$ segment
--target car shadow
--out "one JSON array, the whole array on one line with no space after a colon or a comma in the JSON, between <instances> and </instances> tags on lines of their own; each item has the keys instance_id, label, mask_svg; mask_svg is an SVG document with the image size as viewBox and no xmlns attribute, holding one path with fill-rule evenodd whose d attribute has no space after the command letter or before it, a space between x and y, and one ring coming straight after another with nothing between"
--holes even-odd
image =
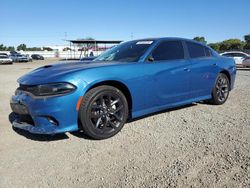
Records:
<instances>
[{"instance_id":1,"label":"car shadow","mask_svg":"<svg viewBox=\"0 0 250 188\"><path fill-rule=\"evenodd\" d=\"M206 101L199 101L195 103L203 105L215 106L215 104L210 103L212 102Z\"/></svg>"},{"instance_id":2,"label":"car shadow","mask_svg":"<svg viewBox=\"0 0 250 188\"><path fill-rule=\"evenodd\" d=\"M77 131L71 132L68 133L76 137L85 139L90 140L95 140L89 137L81 130Z\"/></svg>"},{"instance_id":3,"label":"car shadow","mask_svg":"<svg viewBox=\"0 0 250 188\"><path fill-rule=\"evenodd\" d=\"M14 131L18 134L23 136L29 139L36 141L40 141L47 142L61 140L70 138L65 134L48 135L34 134L27 132L29 131L24 131L24 130L12 127ZM150 117L156 115L174 111L191 107L196 106L199 103L197 103L193 103L182 106L164 110L157 112L145 115L137 118L130 119L126 122L129 123L140 120L144 118ZM68 133L76 137L85 139L90 140L94 140L86 135L82 130L77 131L71 132ZM15 114L12 112L9 116L9 121L12 123L14 120ZM207 104L203 102L202 102L198 102L201 104Z\"/></svg>"},{"instance_id":4,"label":"car shadow","mask_svg":"<svg viewBox=\"0 0 250 188\"><path fill-rule=\"evenodd\" d=\"M16 128L12 126L12 129L18 134L27 138L28 139L35 141L45 142L56 141L60 140L69 139L69 137L65 134L46 135L42 134L34 134L30 133L27 131L17 128ZM12 125L12 121L13 122L15 118L15 114L13 112L9 114L9 120Z\"/></svg>"},{"instance_id":5,"label":"car shadow","mask_svg":"<svg viewBox=\"0 0 250 188\"><path fill-rule=\"evenodd\" d=\"M144 118L149 117L156 115L165 113L177 110L180 110L181 109L190 107L198 105L196 104L198 103L194 103L190 104L182 106L169 109L149 114L147 114L147 115L136 118L131 119L131 118L126 122L129 123L139 120L140 120ZM85 134L84 133L81 129L80 131L70 132L70 134L79 138L80 138L91 140L95 140L89 137ZM79 121L78 123L80 123Z\"/></svg>"},{"instance_id":6,"label":"car shadow","mask_svg":"<svg viewBox=\"0 0 250 188\"><path fill-rule=\"evenodd\" d=\"M171 112L182 109L192 107L197 105L197 103L193 103L189 104L181 106L168 109L152 113L136 118L130 119L126 122L129 123L139 120L149 117L156 115L162 114L164 113Z\"/></svg>"}]
</instances>

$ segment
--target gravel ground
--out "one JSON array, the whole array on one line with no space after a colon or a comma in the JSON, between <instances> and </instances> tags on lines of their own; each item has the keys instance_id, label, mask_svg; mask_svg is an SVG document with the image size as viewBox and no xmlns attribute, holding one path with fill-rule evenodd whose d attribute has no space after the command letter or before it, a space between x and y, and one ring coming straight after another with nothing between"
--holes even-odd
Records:
<instances>
[{"instance_id":1,"label":"gravel ground","mask_svg":"<svg viewBox=\"0 0 250 188\"><path fill-rule=\"evenodd\" d=\"M104 187L234 187L250 187L250 70L238 70L235 88L230 94L228 101L223 106L215 106L199 103L149 116L126 124L121 132L113 138L101 141L95 141L87 139L80 133L69 133L52 137L48 137L29 134L22 131L17 132L12 129L8 119L10 112L9 99L17 86L16 79L23 74L41 65L48 63L49 61L0 66L0 136L0 187Z\"/></svg>"}]
</instances>

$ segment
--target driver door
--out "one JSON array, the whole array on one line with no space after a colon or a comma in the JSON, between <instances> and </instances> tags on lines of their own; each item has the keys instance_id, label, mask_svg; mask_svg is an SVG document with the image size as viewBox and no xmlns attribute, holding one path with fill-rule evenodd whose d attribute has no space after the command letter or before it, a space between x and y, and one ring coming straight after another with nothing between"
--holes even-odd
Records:
<instances>
[{"instance_id":1,"label":"driver door","mask_svg":"<svg viewBox=\"0 0 250 188\"><path fill-rule=\"evenodd\" d=\"M190 64L185 58L185 54L182 41L163 41L153 50L147 61L145 68L150 69L146 72L151 72L149 83L147 90L147 100L147 107L154 106L173 106L188 99L190 91Z\"/></svg>"}]
</instances>

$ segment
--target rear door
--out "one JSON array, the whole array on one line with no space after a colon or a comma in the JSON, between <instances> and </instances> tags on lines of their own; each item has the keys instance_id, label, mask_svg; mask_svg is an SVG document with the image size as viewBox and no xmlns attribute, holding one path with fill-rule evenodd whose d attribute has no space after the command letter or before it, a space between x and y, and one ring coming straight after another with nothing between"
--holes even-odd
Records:
<instances>
[{"instance_id":1,"label":"rear door","mask_svg":"<svg viewBox=\"0 0 250 188\"><path fill-rule=\"evenodd\" d=\"M190 86L191 94L191 98L197 98L206 96L210 95L216 78L219 71L219 69L217 65L217 60L212 54L210 49L200 44L192 42L186 41L186 46L187 50L189 53L189 58L191 65L191 81Z\"/></svg>"},{"instance_id":2,"label":"rear door","mask_svg":"<svg viewBox=\"0 0 250 188\"><path fill-rule=\"evenodd\" d=\"M162 41L152 52L147 61L145 67L151 73L149 81L147 85L147 91L148 91L146 95L148 95L147 100L148 107L158 105L158 106L167 105L171 105L179 102L184 101L188 98L190 89L190 74L189 63L186 59L182 41Z\"/></svg>"}]
</instances>

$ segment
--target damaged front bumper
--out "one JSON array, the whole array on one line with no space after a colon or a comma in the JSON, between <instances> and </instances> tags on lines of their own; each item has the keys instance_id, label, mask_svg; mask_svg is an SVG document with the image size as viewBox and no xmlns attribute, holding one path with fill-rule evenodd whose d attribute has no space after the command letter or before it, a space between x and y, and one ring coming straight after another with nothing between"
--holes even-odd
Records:
<instances>
[{"instance_id":1,"label":"damaged front bumper","mask_svg":"<svg viewBox=\"0 0 250 188\"><path fill-rule=\"evenodd\" d=\"M77 101L73 101L75 97L68 95L57 97L38 99L34 98L25 92L20 91L12 97L10 103L11 108L14 113L13 117L12 122L13 127L27 131L31 133L38 134L44 134L53 135L58 133L62 133L76 131L78 130L77 117L78 119L78 113L75 109L75 104L76 106Z\"/></svg>"},{"instance_id":2,"label":"damaged front bumper","mask_svg":"<svg viewBox=\"0 0 250 188\"><path fill-rule=\"evenodd\" d=\"M58 133L58 132L55 127L47 127L41 126L43 127L36 126L23 122L19 122L16 120L15 119L12 123L13 127L27 131L34 134L46 134L53 135L57 133Z\"/></svg>"}]
</instances>

